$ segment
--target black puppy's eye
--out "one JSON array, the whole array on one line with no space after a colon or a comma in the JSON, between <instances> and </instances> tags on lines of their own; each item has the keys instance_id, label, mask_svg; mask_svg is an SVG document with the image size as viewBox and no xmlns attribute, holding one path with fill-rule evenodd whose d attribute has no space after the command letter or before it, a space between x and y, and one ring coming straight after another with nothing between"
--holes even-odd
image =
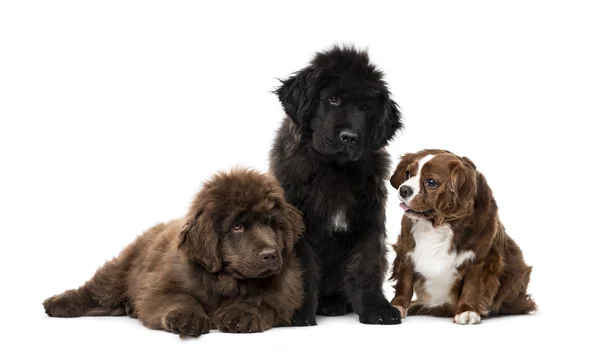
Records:
<instances>
[{"instance_id":1,"label":"black puppy's eye","mask_svg":"<svg viewBox=\"0 0 600 356\"><path fill-rule=\"evenodd\" d=\"M369 107L366 105L365 105L360 108L364 111L367 111Z\"/></svg>"},{"instance_id":2,"label":"black puppy's eye","mask_svg":"<svg viewBox=\"0 0 600 356\"><path fill-rule=\"evenodd\" d=\"M331 96L333 97L328 98L329 103L335 106L339 106L341 102L339 97L335 96Z\"/></svg>"},{"instance_id":3,"label":"black puppy's eye","mask_svg":"<svg viewBox=\"0 0 600 356\"><path fill-rule=\"evenodd\" d=\"M234 224L232 228L232 232L236 233L240 233L244 231L244 229L243 225L239 224Z\"/></svg>"},{"instance_id":4,"label":"black puppy's eye","mask_svg":"<svg viewBox=\"0 0 600 356\"><path fill-rule=\"evenodd\" d=\"M426 182L425 180L426 185L430 188L436 188L437 186L437 182L435 180L431 179L426 179Z\"/></svg>"},{"instance_id":5,"label":"black puppy's eye","mask_svg":"<svg viewBox=\"0 0 600 356\"><path fill-rule=\"evenodd\" d=\"M410 177L410 173L408 170L406 173L406 179L409 179Z\"/></svg>"}]
</instances>

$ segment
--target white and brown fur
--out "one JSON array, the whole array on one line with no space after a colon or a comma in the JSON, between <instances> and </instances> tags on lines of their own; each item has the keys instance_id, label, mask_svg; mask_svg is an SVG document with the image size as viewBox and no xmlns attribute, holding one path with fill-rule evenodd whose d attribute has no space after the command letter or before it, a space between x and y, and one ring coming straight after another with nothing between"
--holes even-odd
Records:
<instances>
[{"instance_id":1,"label":"white and brown fur","mask_svg":"<svg viewBox=\"0 0 600 356\"><path fill-rule=\"evenodd\" d=\"M396 281L393 303L404 315L429 315L451 317L459 324L477 324L483 316L529 313L536 310L536 305L527 292L527 288L532 268L525 264L520 248L507 234L499 218L495 200L485 178L468 158L456 156L448 151L430 149L404 155L390 180L392 186L396 189L405 213L402 220L402 230L394 247L396 254L391 279ZM417 298L412 302L413 291Z\"/></svg>"}]
</instances>

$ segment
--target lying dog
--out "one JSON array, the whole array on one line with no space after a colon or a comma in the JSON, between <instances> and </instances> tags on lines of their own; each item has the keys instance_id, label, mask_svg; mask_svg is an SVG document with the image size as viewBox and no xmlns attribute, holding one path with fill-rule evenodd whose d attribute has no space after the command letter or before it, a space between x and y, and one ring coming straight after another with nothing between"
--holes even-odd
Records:
<instances>
[{"instance_id":1,"label":"lying dog","mask_svg":"<svg viewBox=\"0 0 600 356\"><path fill-rule=\"evenodd\" d=\"M506 233L498 217L497 206L492 193L484 177L470 160L443 150L424 150L403 156L391 179L392 186L397 189L404 213L401 233L394 247L397 255L394 262L392 280L397 280L395 296L391 303L398 308L402 315L428 315L453 317L457 324L477 324L482 316L529 313L536 310L536 305L526 291L532 269L525 264L521 250ZM412 302L413 288L417 296L416 301Z\"/></svg>"},{"instance_id":2,"label":"lying dog","mask_svg":"<svg viewBox=\"0 0 600 356\"><path fill-rule=\"evenodd\" d=\"M219 173L206 183L193 202L185 218L154 226L140 236L117 257L100 268L90 281L81 287L50 298L43 302L47 315L55 317L69 317L115 315L128 315L139 318L144 325L153 329L161 329L185 336L197 336L209 332L211 326L225 332L260 332L279 325L288 325L295 309L302 304L302 272L293 247L304 228L301 213L285 201L282 189L274 178L249 169L237 169L227 173Z\"/></svg>"}]
</instances>

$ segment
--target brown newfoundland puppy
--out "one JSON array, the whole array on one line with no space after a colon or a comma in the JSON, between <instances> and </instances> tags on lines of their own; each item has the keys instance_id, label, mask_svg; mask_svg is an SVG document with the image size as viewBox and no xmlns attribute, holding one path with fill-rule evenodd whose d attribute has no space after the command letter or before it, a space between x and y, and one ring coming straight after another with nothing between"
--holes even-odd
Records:
<instances>
[{"instance_id":1,"label":"brown newfoundland puppy","mask_svg":"<svg viewBox=\"0 0 600 356\"><path fill-rule=\"evenodd\" d=\"M47 314L54 317L69 317L115 315L128 315L138 318L148 328L165 330L184 336L199 336L214 328L227 332L260 332L279 325L289 325L293 312L302 304L302 285L300 264L292 248L304 229L300 212L285 201L282 189L273 177L244 168L217 174L205 184L194 200L186 217L154 226L140 236L117 257L100 268L89 282L80 287L49 298L43 303Z\"/></svg>"}]
</instances>

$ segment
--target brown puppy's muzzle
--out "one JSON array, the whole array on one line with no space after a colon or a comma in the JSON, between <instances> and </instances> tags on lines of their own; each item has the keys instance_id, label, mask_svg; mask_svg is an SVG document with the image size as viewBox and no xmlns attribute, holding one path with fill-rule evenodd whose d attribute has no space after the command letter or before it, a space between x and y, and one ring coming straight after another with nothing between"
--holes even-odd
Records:
<instances>
[{"instance_id":1,"label":"brown puppy's muzzle","mask_svg":"<svg viewBox=\"0 0 600 356\"><path fill-rule=\"evenodd\" d=\"M238 278L265 278L277 274L281 271L283 263L282 250L283 252L283 243L278 240L275 231L269 226L265 224L256 224L245 231L242 235L230 240L226 240L224 246L224 261L228 269Z\"/></svg>"},{"instance_id":2,"label":"brown puppy's muzzle","mask_svg":"<svg viewBox=\"0 0 600 356\"><path fill-rule=\"evenodd\" d=\"M258 278L263 278L271 275L279 273L282 265L281 260L281 254L274 248L265 248L257 254L257 261L256 266L261 270L258 274Z\"/></svg>"}]
</instances>

